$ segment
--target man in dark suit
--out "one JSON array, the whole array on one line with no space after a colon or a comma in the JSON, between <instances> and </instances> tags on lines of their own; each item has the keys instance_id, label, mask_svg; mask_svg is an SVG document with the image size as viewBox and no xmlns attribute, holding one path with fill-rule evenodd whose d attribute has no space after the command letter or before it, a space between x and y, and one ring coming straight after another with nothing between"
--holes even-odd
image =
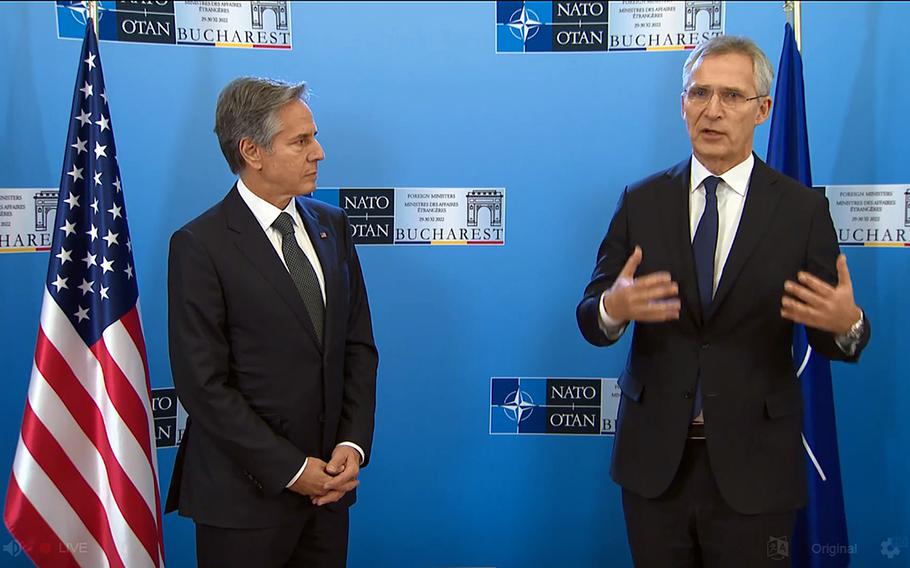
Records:
<instances>
[{"instance_id":1,"label":"man in dark suit","mask_svg":"<svg viewBox=\"0 0 910 568\"><path fill-rule=\"evenodd\" d=\"M223 152L238 181L223 200L176 232L171 239L168 276L170 357L175 386L189 417L177 458L166 508L195 520L198 565L215 567L344 566L347 561L348 507L354 502L359 470L369 460L373 431L377 359L365 286L344 211L311 199L297 199L315 191L318 162L324 158L303 84L293 85L265 79L241 78L230 83L218 97L215 128Z\"/></svg>"},{"instance_id":2,"label":"man in dark suit","mask_svg":"<svg viewBox=\"0 0 910 568\"><path fill-rule=\"evenodd\" d=\"M588 342L601 347L616 343L630 322L635 322L628 362L618 381L622 394L610 474L620 484L630 546L637 567L693 566L742 567L780 564L766 551L770 539L791 536L796 510L805 504L807 469L801 441L802 400L791 351L794 322L805 324L812 348L829 358L855 362L870 336L870 324L855 303L845 258L840 254L825 197L768 167L752 153L754 129L770 114L772 67L760 49L749 39L723 36L699 45L685 63L681 106L693 149L692 157L626 188L601 246L592 278L577 309L578 325Z\"/></svg>"}]
</instances>

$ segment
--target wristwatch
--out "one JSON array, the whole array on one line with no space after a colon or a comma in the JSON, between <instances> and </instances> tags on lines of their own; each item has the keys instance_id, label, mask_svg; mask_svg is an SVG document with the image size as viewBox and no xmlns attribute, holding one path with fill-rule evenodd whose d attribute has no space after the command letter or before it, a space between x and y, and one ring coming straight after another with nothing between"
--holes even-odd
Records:
<instances>
[{"instance_id":1,"label":"wristwatch","mask_svg":"<svg viewBox=\"0 0 910 568\"><path fill-rule=\"evenodd\" d=\"M861 309L861 316L849 329L844 336L849 342L853 343L857 342L862 338L864 331L864 313Z\"/></svg>"}]
</instances>

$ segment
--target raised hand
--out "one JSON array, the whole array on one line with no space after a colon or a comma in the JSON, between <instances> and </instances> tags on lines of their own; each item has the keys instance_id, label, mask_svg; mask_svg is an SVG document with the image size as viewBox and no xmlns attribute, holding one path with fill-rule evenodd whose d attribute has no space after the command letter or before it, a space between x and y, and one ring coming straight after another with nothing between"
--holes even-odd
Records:
<instances>
[{"instance_id":1,"label":"raised hand","mask_svg":"<svg viewBox=\"0 0 910 568\"><path fill-rule=\"evenodd\" d=\"M845 255L840 253L836 263L838 282L835 287L807 272L799 271L797 277L799 282L785 281L781 305L781 317L817 329L838 334L844 334L860 319L862 312L854 301L853 290Z\"/></svg>"},{"instance_id":2,"label":"raised hand","mask_svg":"<svg viewBox=\"0 0 910 568\"><path fill-rule=\"evenodd\" d=\"M650 322L661 322L679 319L681 304L678 295L678 284L672 280L670 273L665 271L657 272L636 278L635 274L642 260L643 254L641 247L636 246L613 285L603 296L604 309L611 318L623 322L635 321Z\"/></svg>"}]
</instances>

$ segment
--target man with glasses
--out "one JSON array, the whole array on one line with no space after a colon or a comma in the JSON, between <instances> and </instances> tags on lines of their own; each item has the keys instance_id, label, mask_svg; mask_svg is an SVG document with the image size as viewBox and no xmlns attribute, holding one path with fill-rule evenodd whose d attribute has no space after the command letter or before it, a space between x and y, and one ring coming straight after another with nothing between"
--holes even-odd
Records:
<instances>
[{"instance_id":1,"label":"man with glasses","mask_svg":"<svg viewBox=\"0 0 910 568\"><path fill-rule=\"evenodd\" d=\"M770 168L752 152L754 129L770 116L773 70L765 55L750 39L722 35L698 46L684 64L681 104L694 155L625 189L600 249L592 278L577 309L578 326L590 344L610 346L635 322L628 363L619 380L622 392L611 473L621 487L631 553L637 566L760 566L781 564L767 548L792 534L796 510L806 503L806 460L801 440L802 401L791 349L794 322L806 325L811 347L828 358L855 362L870 337L870 324L854 300L846 259L841 255L825 198Z\"/></svg>"}]
</instances>

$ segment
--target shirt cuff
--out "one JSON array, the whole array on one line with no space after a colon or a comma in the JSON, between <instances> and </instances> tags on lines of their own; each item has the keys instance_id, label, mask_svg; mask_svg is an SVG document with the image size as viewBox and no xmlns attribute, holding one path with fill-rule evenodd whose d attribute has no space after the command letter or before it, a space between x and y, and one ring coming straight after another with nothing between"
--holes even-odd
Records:
<instances>
[{"instance_id":1,"label":"shirt cuff","mask_svg":"<svg viewBox=\"0 0 910 568\"><path fill-rule=\"evenodd\" d=\"M606 291L601 294L599 301L599 327L606 337L612 341L617 339L624 333L627 324L614 319L608 315L605 309L603 300L606 293Z\"/></svg>"},{"instance_id":2,"label":"shirt cuff","mask_svg":"<svg viewBox=\"0 0 910 568\"><path fill-rule=\"evenodd\" d=\"M356 450L359 454L361 459L360 460L360 465L364 464L365 458L365 453L362 448L358 445L352 442L341 442L336 446L346 446L351 447Z\"/></svg>"},{"instance_id":3,"label":"shirt cuff","mask_svg":"<svg viewBox=\"0 0 910 568\"><path fill-rule=\"evenodd\" d=\"M297 481L304 471L308 462L308 458L305 458L304 462L302 466L295 475L286 486L286 488L290 488Z\"/></svg>"}]
</instances>

